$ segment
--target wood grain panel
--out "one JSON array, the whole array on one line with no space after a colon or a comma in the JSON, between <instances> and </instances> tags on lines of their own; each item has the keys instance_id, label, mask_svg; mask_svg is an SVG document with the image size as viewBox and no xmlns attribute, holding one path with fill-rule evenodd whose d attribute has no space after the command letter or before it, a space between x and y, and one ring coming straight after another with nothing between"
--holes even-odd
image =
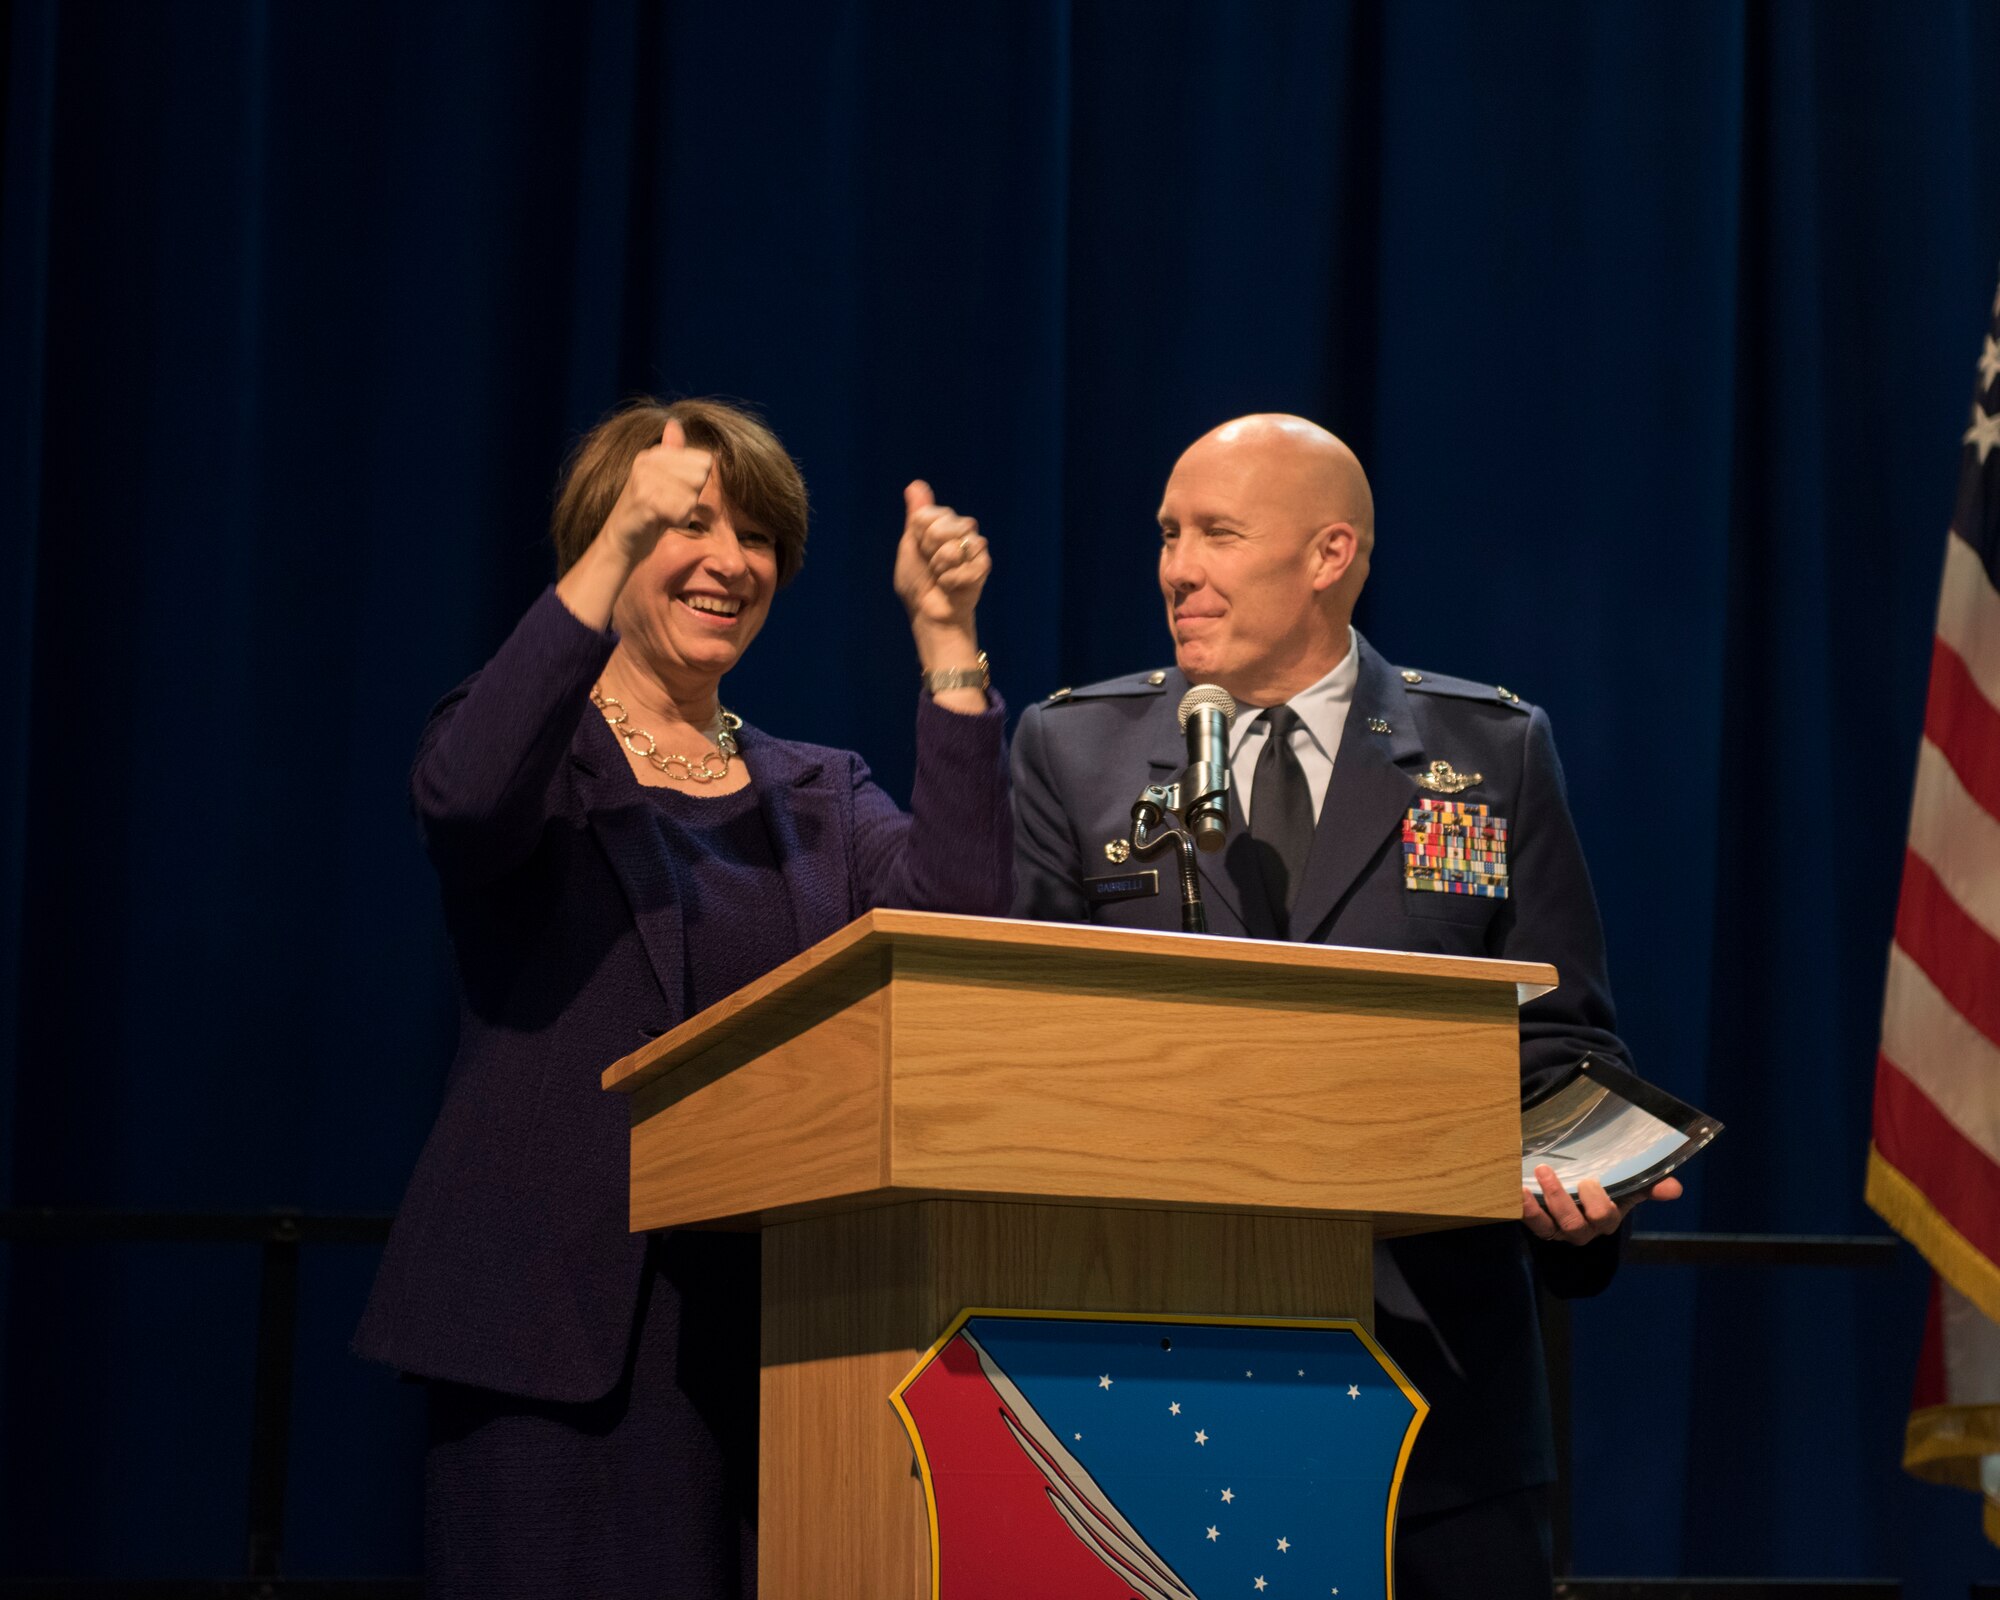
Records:
<instances>
[{"instance_id":1,"label":"wood grain panel","mask_svg":"<svg viewBox=\"0 0 2000 1600\"><path fill-rule=\"evenodd\" d=\"M630 1092L689 1056L711 1049L720 1037L755 1020L773 996L803 996L846 972L854 963L900 950L923 950L969 957L985 953L1040 954L1049 973L1059 973L1074 956L1130 958L1144 968L1148 987L1169 988L1203 983L1207 974L1238 968L1393 975L1449 984L1483 984L1504 988L1517 1003L1555 986L1557 973L1547 964L1151 932L886 910L868 913L741 990L605 1069L603 1087Z\"/></svg>"},{"instance_id":2,"label":"wood grain panel","mask_svg":"<svg viewBox=\"0 0 2000 1600\"><path fill-rule=\"evenodd\" d=\"M942 1326L932 1326L931 1247L918 1206L904 1205L799 1221L764 1232L760 1437L759 1594L779 1600L928 1600L928 1532L923 1492L906 1435L887 1397Z\"/></svg>"},{"instance_id":3,"label":"wood grain panel","mask_svg":"<svg viewBox=\"0 0 2000 1600\"><path fill-rule=\"evenodd\" d=\"M760 1593L842 1600L923 1600L928 1594L928 1534L922 1493L908 1441L887 1399L890 1391L959 1311L969 1306L1201 1315L1352 1316L1373 1327L1366 1223L935 1200L777 1226L765 1231L761 1461Z\"/></svg>"},{"instance_id":4,"label":"wood grain panel","mask_svg":"<svg viewBox=\"0 0 2000 1600\"><path fill-rule=\"evenodd\" d=\"M887 1095L886 1058L888 991L878 988L765 1048L750 1061L740 1059L741 1040L733 1037L717 1050L726 1064L715 1071L699 1056L648 1084L634 1098L631 1143L630 1225L635 1231L745 1215L880 1189L888 1180L884 1164Z\"/></svg>"},{"instance_id":5,"label":"wood grain panel","mask_svg":"<svg viewBox=\"0 0 2000 1600\"><path fill-rule=\"evenodd\" d=\"M1313 971L1206 973L1200 988L1179 992L1136 981L1123 962L1077 954L1058 980L1033 959L931 955L899 949L892 1016L891 1180L898 1186L1074 1196L1082 1174L1100 1197L1237 1206L1505 1218L1518 1214L1518 1025L1511 993L1491 985L1417 988L1393 978Z\"/></svg>"},{"instance_id":6,"label":"wood grain panel","mask_svg":"<svg viewBox=\"0 0 2000 1600\"><path fill-rule=\"evenodd\" d=\"M941 1327L967 1305L1078 1311L1123 1311L1187 1315L1356 1317L1372 1330L1371 1229L1367 1223L1227 1213L940 1201L923 1204L935 1262L931 1311Z\"/></svg>"}]
</instances>

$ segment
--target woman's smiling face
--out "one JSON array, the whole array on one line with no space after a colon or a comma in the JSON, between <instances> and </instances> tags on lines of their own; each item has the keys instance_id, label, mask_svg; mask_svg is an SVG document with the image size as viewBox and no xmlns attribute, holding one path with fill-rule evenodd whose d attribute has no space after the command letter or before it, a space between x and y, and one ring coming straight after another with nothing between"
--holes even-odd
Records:
<instances>
[{"instance_id":1,"label":"woman's smiling face","mask_svg":"<svg viewBox=\"0 0 2000 1600\"><path fill-rule=\"evenodd\" d=\"M712 474L687 527L670 529L660 537L650 556L633 571L616 605L613 621L622 639L665 680L717 679L734 667L764 624L778 581L778 550L770 533L740 522L723 493L718 473Z\"/></svg>"}]
</instances>

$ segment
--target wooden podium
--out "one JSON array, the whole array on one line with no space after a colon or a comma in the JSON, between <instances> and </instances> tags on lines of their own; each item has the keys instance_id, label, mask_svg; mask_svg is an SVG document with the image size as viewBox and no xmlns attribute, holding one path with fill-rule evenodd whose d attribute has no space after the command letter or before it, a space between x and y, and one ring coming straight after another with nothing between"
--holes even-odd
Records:
<instances>
[{"instance_id":1,"label":"wooden podium","mask_svg":"<svg viewBox=\"0 0 2000 1600\"><path fill-rule=\"evenodd\" d=\"M963 1307L1353 1318L1372 1329L1371 1246L1376 1236L1519 1216L1519 1004L1555 984L1546 965L877 910L606 1070L604 1086L632 1096L631 1226L763 1229L760 1592L772 1599L920 1600L931 1593L927 1507L889 1392Z\"/></svg>"}]
</instances>

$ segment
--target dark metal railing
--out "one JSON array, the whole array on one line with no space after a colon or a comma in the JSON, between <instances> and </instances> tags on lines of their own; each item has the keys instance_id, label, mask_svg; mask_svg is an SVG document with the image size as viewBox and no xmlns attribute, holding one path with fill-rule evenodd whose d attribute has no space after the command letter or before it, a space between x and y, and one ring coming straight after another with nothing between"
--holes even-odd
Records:
<instances>
[{"instance_id":1,"label":"dark metal railing","mask_svg":"<svg viewBox=\"0 0 2000 1600\"><path fill-rule=\"evenodd\" d=\"M386 1214L313 1214L284 1208L261 1213L189 1213L21 1209L0 1212L0 1242L35 1245L166 1243L254 1244L261 1248L246 1515L244 1577L221 1581L100 1582L81 1580L0 1580L0 1595L45 1594L71 1600L102 1596L107 1600L368 1600L418 1600L422 1585L416 1580L307 1580L280 1578L298 1306L299 1252L307 1244L376 1244L385 1241L392 1218Z\"/></svg>"},{"instance_id":2,"label":"dark metal railing","mask_svg":"<svg viewBox=\"0 0 2000 1600\"><path fill-rule=\"evenodd\" d=\"M1580 1578L1573 1576L1572 1451L1573 1425L1571 1303L1546 1294L1541 1297L1544 1341L1558 1461L1552 1517L1558 1600L1782 1600L1840 1596L1850 1600L1897 1600L1901 1586L1892 1580L1803 1580ZM1635 1233L1624 1243L1624 1265L1719 1267L1884 1268L1896 1261L1901 1242L1891 1235L1856 1236L1688 1233Z\"/></svg>"},{"instance_id":3,"label":"dark metal railing","mask_svg":"<svg viewBox=\"0 0 2000 1600\"><path fill-rule=\"evenodd\" d=\"M1555 1587L1556 1600L1900 1600L1901 1585L1893 1580L1685 1578L1675 1579L1559 1578Z\"/></svg>"},{"instance_id":4,"label":"dark metal railing","mask_svg":"<svg viewBox=\"0 0 2000 1600\"><path fill-rule=\"evenodd\" d=\"M384 1214L317 1214L285 1209L254 1213L177 1213L35 1209L0 1210L0 1244L63 1245L212 1242L258 1245L262 1252L247 1494L245 1575L228 1580L0 1580L0 1596L44 1595L63 1600L152 1600L421 1600L417 1579L301 1579L280 1577L301 1248L309 1244L380 1244L392 1220ZM1900 1585L1893 1580L1582 1578L1572 1576L1570 1318L1567 1303L1545 1296L1542 1303L1560 1474L1554 1505L1559 1600L1900 1600ZM1727 1267L1877 1268L1893 1262L1900 1246L1892 1236L1636 1234L1625 1245L1627 1265ZM1974 1585L1973 1597L2000 1596L1994 1586Z\"/></svg>"}]
</instances>

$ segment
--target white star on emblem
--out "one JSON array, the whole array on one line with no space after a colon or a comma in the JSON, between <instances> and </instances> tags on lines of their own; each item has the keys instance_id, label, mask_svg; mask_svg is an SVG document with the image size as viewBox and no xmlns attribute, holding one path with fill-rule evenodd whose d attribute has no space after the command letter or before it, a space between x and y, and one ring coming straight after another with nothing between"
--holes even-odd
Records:
<instances>
[{"instance_id":1,"label":"white star on emblem","mask_svg":"<svg viewBox=\"0 0 2000 1600\"><path fill-rule=\"evenodd\" d=\"M1252 1371L1246 1369L1245 1376L1247 1378L1251 1378L1255 1375Z\"/></svg>"},{"instance_id":2,"label":"white star on emblem","mask_svg":"<svg viewBox=\"0 0 2000 1600\"><path fill-rule=\"evenodd\" d=\"M1195 1434L1195 1442L1199 1445L1205 1446L1208 1441L1208 1437L1204 1430L1197 1430Z\"/></svg>"},{"instance_id":3,"label":"white star on emblem","mask_svg":"<svg viewBox=\"0 0 2000 1600\"><path fill-rule=\"evenodd\" d=\"M1181 1405L1177 1402L1171 1402L1169 1408L1171 1415L1177 1416L1181 1414Z\"/></svg>"},{"instance_id":4,"label":"white star on emblem","mask_svg":"<svg viewBox=\"0 0 2000 1600\"><path fill-rule=\"evenodd\" d=\"M1225 1504L1233 1502L1233 1490L1229 1488L1225 1488L1221 1493L1221 1499Z\"/></svg>"},{"instance_id":5,"label":"white star on emblem","mask_svg":"<svg viewBox=\"0 0 2000 1600\"><path fill-rule=\"evenodd\" d=\"M1267 1585L1266 1580L1263 1576L1258 1576L1254 1581L1254 1588L1260 1592L1266 1589Z\"/></svg>"},{"instance_id":6,"label":"white star on emblem","mask_svg":"<svg viewBox=\"0 0 2000 1600\"><path fill-rule=\"evenodd\" d=\"M1347 1391L1349 1399L1358 1399L1360 1394L1358 1386L1350 1384Z\"/></svg>"},{"instance_id":7,"label":"white star on emblem","mask_svg":"<svg viewBox=\"0 0 2000 1600\"><path fill-rule=\"evenodd\" d=\"M1980 382L1979 387L1982 393L2000 377L2000 341L1989 335L1985 340L1979 363Z\"/></svg>"},{"instance_id":8,"label":"white star on emblem","mask_svg":"<svg viewBox=\"0 0 2000 1600\"><path fill-rule=\"evenodd\" d=\"M1280 1552L1288 1552L1290 1547L1288 1539L1281 1537L1277 1540L1276 1548Z\"/></svg>"},{"instance_id":9,"label":"white star on emblem","mask_svg":"<svg viewBox=\"0 0 2000 1600\"><path fill-rule=\"evenodd\" d=\"M1081 1439L1081 1435L1080 1432L1073 1434L1073 1440L1079 1442Z\"/></svg>"},{"instance_id":10,"label":"white star on emblem","mask_svg":"<svg viewBox=\"0 0 2000 1600\"><path fill-rule=\"evenodd\" d=\"M1975 407L1971 424L1962 437L1962 443L1978 447L1980 465L1984 464L1988 451L2000 446L2000 414L1989 414Z\"/></svg>"},{"instance_id":11,"label":"white star on emblem","mask_svg":"<svg viewBox=\"0 0 2000 1600\"><path fill-rule=\"evenodd\" d=\"M1099 1385L1100 1389L1107 1390L1112 1386L1114 1380L1108 1374L1100 1376Z\"/></svg>"},{"instance_id":12,"label":"white star on emblem","mask_svg":"<svg viewBox=\"0 0 2000 1600\"><path fill-rule=\"evenodd\" d=\"M1301 1377L1305 1376L1304 1369L1298 1369L1297 1376Z\"/></svg>"},{"instance_id":13,"label":"white star on emblem","mask_svg":"<svg viewBox=\"0 0 2000 1600\"><path fill-rule=\"evenodd\" d=\"M1210 1525L1206 1531L1206 1538L1210 1541L1219 1541L1219 1531L1216 1526Z\"/></svg>"}]
</instances>

